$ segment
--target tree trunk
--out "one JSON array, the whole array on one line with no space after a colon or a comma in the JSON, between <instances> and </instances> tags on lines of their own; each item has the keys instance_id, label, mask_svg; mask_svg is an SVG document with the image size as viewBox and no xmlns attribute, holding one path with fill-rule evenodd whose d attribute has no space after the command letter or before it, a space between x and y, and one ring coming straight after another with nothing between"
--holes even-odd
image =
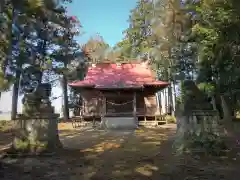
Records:
<instances>
[{"instance_id":1,"label":"tree trunk","mask_svg":"<svg viewBox=\"0 0 240 180\"><path fill-rule=\"evenodd\" d=\"M17 115L18 98L19 86L20 81L21 71L18 70L19 67L21 67L21 62L20 58L18 58L17 61L17 68L15 78L15 82L13 86L12 97L12 103L11 116L11 120L15 120ZM12 24L16 24L17 23L18 13L13 7L12 13L13 15L12 20ZM18 40L17 45L21 46L19 45L23 42L20 41L22 40L21 37L19 30L18 30L14 32L17 33ZM11 44L11 52L10 50L9 54L12 55L12 51L13 47ZM23 52L20 48L20 53L19 57L20 57Z\"/></svg>"},{"instance_id":2,"label":"tree trunk","mask_svg":"<svg viewBox=\"0 0 240 180\"><path fill-rule=\"evenodd\" d=\"M11 120L15 120L17 115L18 98L19 86L20 77L21 73L22 72L18 71L16 73L16 80L13 86L12 97L12 105L11 116Z\"/></svg>"},{"instance_id":3,"label":"tree trunk","mask_svg":"<svg viewBox=\"0 0 240 180\"><path fill-rule=\"evenodd\" d=\"M64 103L63 108L63 112L64 120L67 121L69 120L69 114L68 99L68 94L67 89L68 91L67 84L67 79L65 75L63 75L62 82L63 98Z\"/></svg>"},{"instance_id":4,"label":"tree trunk","mask_svg":"<svg viewBox=\"0 0 240 180\"><path fill-rule=\"evenodd\" d=\"M169 103L167 104L169 104L168 109L168 113L172 115L173 115L173 102L172 87L172 83L171 83L168 88L168 99Z\"/></svg>"}]
</instances>

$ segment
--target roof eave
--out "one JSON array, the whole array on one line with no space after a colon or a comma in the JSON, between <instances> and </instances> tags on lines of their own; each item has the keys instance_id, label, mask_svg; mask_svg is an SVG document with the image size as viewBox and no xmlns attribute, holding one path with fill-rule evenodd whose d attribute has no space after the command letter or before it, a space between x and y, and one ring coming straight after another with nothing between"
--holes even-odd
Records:
<instances>
[{"instance_id":1,"label":"roof eave","mask_svg":"<svg viewBox=\"0 0 240 180\"><path fill-rule=\"evenodd\" d=\"M79 85L75 84L77 85L71 84L69 84L70 87L77 88L95 88L95 85Z\"/></svg>"},{"instance_id":2,"label":"roof eave","mask_svg":"<svg viewBox=\"0 0 240 180\"><path fill-rule=\"evenodd\" d=\"M136 86L134 87L96 87L96 89L103 90L118 90L133 89L142 89L145 87L141 86Z\"/></svg>"}]
</instances>

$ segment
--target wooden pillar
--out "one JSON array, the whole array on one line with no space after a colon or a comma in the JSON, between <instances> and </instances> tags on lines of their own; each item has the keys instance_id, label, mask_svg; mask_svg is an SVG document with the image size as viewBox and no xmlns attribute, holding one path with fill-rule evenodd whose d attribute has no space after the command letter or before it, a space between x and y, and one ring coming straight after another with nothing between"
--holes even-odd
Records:
<instances>
[{"instance_id":1,"label":"wooden pillar","mask_svg":"<svg viewBox=\"0 0 240 180\"><path fill-rule=\"evenodd\" d=\"M106 114L106 97L104 94L102 104L101 118L101 125L102 127L106 127L105 120L104 121Z\"/></svg>"},{"instance_id":2,"label":"wooden pillar","mask_svg":"<svg viewBox=\"0 0 240 180\"><path fill-rule=\"evenodd\" d=\"M144 106L144 126L146 123L146 118L147 110L146 105L145 96L145 94L143 98Z\"/></svg>"},{"instance_id":3,"label":"wooden pillar","mask_svg":"<svg viewBox=\"0 0 240 180\"><path fill-rule=\"evenodd\" d=\"M103 99L103 114L104 118L107 112L106 109L106 96L104 96Z\"/></svg>"},{"instance_id":4,"label":"wooden pillar","mask_svg":"<svg viewBox=\"0 0 240 180\"><path fill-rule=\"evenodd\" d=\"M136 102L136 93L134 90L133 99L133 115L137 126L138 128L138 122L137 115Z\"/></svg>"}]
</instances>

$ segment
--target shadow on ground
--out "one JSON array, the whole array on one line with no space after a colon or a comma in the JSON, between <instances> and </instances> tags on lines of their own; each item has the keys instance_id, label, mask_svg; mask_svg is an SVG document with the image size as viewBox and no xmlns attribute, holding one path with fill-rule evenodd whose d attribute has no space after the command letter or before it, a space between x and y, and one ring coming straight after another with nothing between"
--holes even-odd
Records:
<instances>
[{"instance_id":1,"label":"shadow on ground","mask_svg":"<svg viewBox=\"0 0 240 180\"><path fill-rule=\"evenodd\" d=\"M239 179L239 163L238 159L234 160L236 154L227 157L217 158L206 158L206 159L188 156L175 157L172 148L175 132L175 128L165 129L145 129L139 132L129 131L104 131L87 129L85 130L63 130L59 131L61 140L64 146L64 150L51 157L25 158L14 159L6 158L1 160L0 169L1 179L6 180L24 179L25 180L41 180L49 179L79 180L90 179L94 180L123 179L136 179L177 180L182 180L207 179L211 180L220 179Z\"/></svg>"}]
</instances>

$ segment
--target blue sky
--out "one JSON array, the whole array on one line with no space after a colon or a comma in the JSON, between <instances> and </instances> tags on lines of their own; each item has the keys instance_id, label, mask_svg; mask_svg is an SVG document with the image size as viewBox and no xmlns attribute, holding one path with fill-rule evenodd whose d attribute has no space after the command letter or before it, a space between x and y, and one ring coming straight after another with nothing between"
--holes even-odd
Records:
<instances>
[{"instance_id":1,"label":"blue sky","mask_svg":"<svg viewBox=\"0 0 240 180\"><path fill-rule=\"evenodd\" d=\"M77 16L83 26L83 31L86 33L76 39L81 43L86 42L90 37L95 35L99 33L109 45L113 46L124 37L122 33L129 25L127 21L130 14L130 10L134 8L136 4L136 0L73 0L73 2L68 8L68 12L69 14Z\"/></svg>"}]
</instances>

